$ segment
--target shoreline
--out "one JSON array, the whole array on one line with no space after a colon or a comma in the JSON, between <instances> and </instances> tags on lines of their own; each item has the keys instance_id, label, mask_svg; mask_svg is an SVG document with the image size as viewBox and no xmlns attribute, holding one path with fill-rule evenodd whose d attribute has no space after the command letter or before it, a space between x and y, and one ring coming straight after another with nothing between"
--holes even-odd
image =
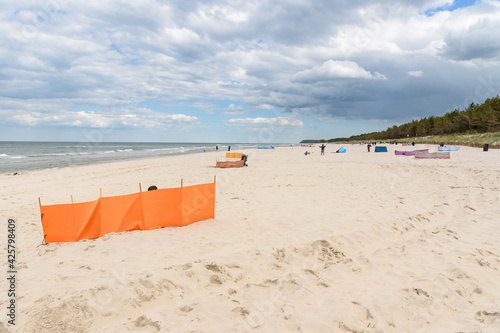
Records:
<instances>
[{"instance_id":1,"label":"shoreline","mask_svg":"<svg viewBox=\"0 0 500 333\"><path fill-rule=\"evenodd\" d=\"M32 161L18 162L21 155L9 158L14 162L6 163L0 165L4 169L9 168L9 164L12 170L6 171L2 171L0 174L18 174L32 171L63 168L117 162L122 162L139 159L162 157L183 155L197 153L222 152L227 150L227 146L223 145L224 149L218 150L212 147L209 150L205 142L200 144L203 146L184 147L184 143L179 143L180 146L172 147L157 148L149 147L151 148L140 147L126 146L121 148L129 152L122 156L112 156L98 150L92 146L90 156L87 148L83 149L79 147L66 147L62 152L47 152L39 156L45 156L43 160L39 160L33 159ZM237 145L232 149L252 149L257 148L258 144L237 143L228 145ZM62 158L59 156L67 156L61 160L58 166L43 166L44 164L48 164L51 156L57 156L57 158ZM153 151L174 150L160 155ZM119 149L113 153L124 154L124 150ZM9 161L8 157L2 161ZM65 142L59 143L64 146ZM118 149L115 147L108 149ZM73 161L73 164L67 164ZM42 166L36 166L41 163ZM288 146L279 146L281 147L289 147ZM208 149L206 152L202 150ZM26 158L26 156L21 157Z\"/></svg>"},{"instance_id":2,"label":"shoreline","mask_svg":"<svg viewBox=\"0 0 500 333\"><path fill-rule=\"evenodd\" d=\"M133 158L121 160L106 161L87 164L70 165L66 166L54 167L50 168L29 170L24 171L16 172L17 175L32 173L37 172L52 171L56 171L64 169L72 169L76 168L97 166L102 165L115 164L119 164L136 161L145 161L149 160L162 159L171 157L175 157L187 155L198 154L202 154L217 153L217 151L212 151L210 152L196 152L173 154L160 156L142 157ZM0 175L12 175L12 173L1 173Z\"/></svg>"}]
</instances>

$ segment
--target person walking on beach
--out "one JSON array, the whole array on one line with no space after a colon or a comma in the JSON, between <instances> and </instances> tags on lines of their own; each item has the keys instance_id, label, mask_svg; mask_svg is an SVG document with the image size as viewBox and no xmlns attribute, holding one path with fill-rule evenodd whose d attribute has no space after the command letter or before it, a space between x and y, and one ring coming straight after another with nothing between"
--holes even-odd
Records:
<instances>
[{"instance_id":1,"label":"person walking on beach","mask_svg":"<svg viewBox=\"0 0 500 333\"><path fill-rule=\"evenodd\" d=\"M218 145L216 145L216 151L218 151Z\"/></svg>"},{"instance_id":2,"label":"person walking on beach","mask_svg":"<svg viewBox=\"0 0 500 333\"><path fill-rule=\"evenodd\" d=\"M228 151L230 151L231 147L232 146L228 146Z\"/></svg>"},{"instance_id":3,"label":"person walking on beach","mask_svg":"<svg viewBox=\"0 0 500 333\"><path fill-rule=\"evenodd\" d=\"M326 146L323 144L320 146L321 150L321 155L324 155L324 150Z\"/></svg>"}]
</instances>

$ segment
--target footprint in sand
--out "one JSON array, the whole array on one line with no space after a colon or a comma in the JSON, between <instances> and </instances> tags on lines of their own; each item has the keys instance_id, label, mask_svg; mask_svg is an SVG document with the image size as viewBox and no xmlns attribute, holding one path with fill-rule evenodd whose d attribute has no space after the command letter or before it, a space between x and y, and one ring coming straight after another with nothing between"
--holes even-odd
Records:
<instances>
[{"instance_id":1,"label":"footprint in sand","mask_svg":"<svg viewBox=\"0 0 500 333\"><path fill-rule=\"evenodd\" d=\"M322 288L327 288L330 286L321 276L317 271L310 269L304 269L305 273L313 276L313 279L314 277L316 281L316 285Z\"/></svg>"},{"instance_id":2,"label":"footprint in sand","mask_svg":"<svg viewBox=\"0 0 500 333\"><path fill-rule=\"evenodd\" d=\"M338 263L342 261L345 257L344 253L334 248L332 244L325 240L318 240L311 243L313 249L314 255L318 260L331 264Z\"/></svg>"},{"instance_id":3,"label":"footprint in sand","mask_svg":"<svg viewBox=\"0 0 500 333\"><path fill-rule=\"evenodd\" d=\"M143 315L139 317L134 321L134 326L137 328L151 328L153 332L158 332L162 329L158 321L153 321L149 318Z\"/></svg>"},{"instance_id":4,"label":"footprint in sand","mask_svg":"<svg viewBox=\"0 0 500 333\"><path fill-rule=\"evenodd\" d=\"M32 309L35 315L35 319L32 323L32 331L28 328L31 324L26 327L24 331L44 332L51 331L64 332L82 332L92 324L97 314L91 306L89 306L88 301L84 296L80 295L64 299L60 299L54 300L51 296L39 298L36 302L45 305L37 308L42 310ZM73 316L75 309L78 309L78 317Z\"/></svg>"},{"instance_id":5,"label":"footprint in sand","mask_svg":"<svg viewBox=\"0 0 500 333\"><path fill-rule=\"evenodd\" d=\"M233 265L225 266L214 263L210 263L204 265L206 269L214 273L210 278L210 283L213 284L220 285L229 280L236 282L240 281L243 277L243 274L240 272L236 272L231 273L230 270L241 269L241 267L237 265Z\"/></svg>"},{"instance_id":6,"label":"footprint in sand","mask_svg":"<svg viewBox=\"0 0 500 333\"><path fill-rule=\"evenodd\" d=\"M428 306L433 304L434 302L433 297L426 291L420 288L408 288L410 289L405 289L401 291L407 300L411 299L412 300L416 303L422 306Z\"/></svg>"},{"instance_id":7,"label":"footprint in sand","mask_svg":"<svg viewBox=\"0 0 500 333\"><path fill-rule=\"evenodd\" d=\"M184 306L179 308L179 310L185 313L191 312L198 304L199 303L192 303L192 304Z\"/></svg>"},{"instance_id":8,"label":"footprint in sand","mask_svg":"<svg viewBox=\"0 0 500 333\"><path fill-rule=\"evenodd\" d=\"M231 311L243 317L249 316L250 312L247 308L243 307L236 307Z\"/></svg>"},{"instance_id":9,"label":"footprint in sand","mask_svg":"<svg viewBox=\"0 0 500 333\"><path fill-rule=\"evenodd\" d=\"M478 311L476 314L475 319L476 321L487 324L491 324L500 319L500 312L494 312L482 311Z\"/></svg>"},{"instance_id":10,"label":"footprint in sand","mask_svg":"<svg viewBox=\"0 0 500 333\"><path fill-rule=\"evenodd\" d=\"M499 270L496 268L500 265L500 260L498 255L488 250L480 249L476 249L482 257L482 258L478 260L478 263L482 266L487 266L495 270ZM493 267L491 267L491 263L493 263ZM483 257L485 257L489 260L484 260L486 259Z\"/></svg>"}]
</instances>

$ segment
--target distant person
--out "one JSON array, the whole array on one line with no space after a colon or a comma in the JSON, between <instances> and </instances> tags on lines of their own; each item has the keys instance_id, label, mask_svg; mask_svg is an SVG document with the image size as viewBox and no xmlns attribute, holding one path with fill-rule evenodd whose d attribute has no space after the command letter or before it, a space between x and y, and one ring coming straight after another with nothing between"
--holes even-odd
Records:
<instances>
[{"instance_id":1,"label":"distant person","mask_svg":"<svg viewBox=\"0 0 500 333\"><path fill-rule=\"evenodd\" d=\"M228 146L228 151L230 151L231 147L232 146Z\"/></svg>"},{"instance_id":2,"label":"distant person","mask_svg":"<svg viewBox=\"0 0 500 333\"><path fill-rule=\"evenodd\" d=\"M415 146L415 142L412 142L412 146Z\"/></svg>"},{"instance_id":3,"label":"distant person","mask_svg":"<svg viewBox=\"0 0 500 333\"><path fill-rule=\"evenodd\" d=\"M326 146L323 144L320 146L321 150L321 155L324 155L324 151Z\"/></svg>"},{"instance_id":4,"label":"distant person","mask_svg":"<svg viewBox=\"0 0 500 333\"><path fill-rule=\"evenodd\" d=\"M368 152L370 152L371 144L368 144L367 147Z\"/></svg>"},{"instance_id":5,"label":"distant person","mask_svg":"<svg viewBox=\"0 0 500 333\"><path fill-rule=\"evenodd\" d=\"M148 191L157 190L157 186L153 185L149 187L148 190Z\"/></svg>"},{"instance_id":6,"label":"distant person","mask_svg":"<svg viewBox=\"0 0 500 333\"><path fill-rule=\"evenodd\" d=\"M216 145L216 151L218 151L218 145Z\"/></svg>"}]
</instances>

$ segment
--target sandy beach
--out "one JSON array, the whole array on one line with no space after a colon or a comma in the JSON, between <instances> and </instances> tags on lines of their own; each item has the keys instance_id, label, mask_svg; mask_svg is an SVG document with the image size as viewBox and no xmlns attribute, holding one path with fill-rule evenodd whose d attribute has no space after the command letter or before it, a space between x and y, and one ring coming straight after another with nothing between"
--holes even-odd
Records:
<instances>
[{"instance_id":1,"label":"sandy beach","mask_svg":"<svg viewBox=\"0 0 500 333\"><path fill-rule=\"evenodd\" d=\"M214 169L216 159L226 156L223 151L20 173L16 175L0 174L2 267L7 275L7 224L9 218L16 222L16 266L17 272L16 326L7 323L8 285L5 279L0 297L1 318L0 331L27 332L500 332L500 151L463 147L447 160L418 160L413 157L395 156L393 150L438 149L435 145L402 146L387 145L389 153L368 153L365 145L344 145L348 153L334 154L341 145L330 144L322 157L319 147L296 147L241 151L249 155L247 167L236 169ZM42 245L43 238L38 199L45 205L75 202L95 201L101 189L104 196L125 195L155 185L159 188L179 187L182 178L185 186L211 182L217 178L215 217L186 226L108 234L99 239Z\"/></svg>"}]
</instances>

